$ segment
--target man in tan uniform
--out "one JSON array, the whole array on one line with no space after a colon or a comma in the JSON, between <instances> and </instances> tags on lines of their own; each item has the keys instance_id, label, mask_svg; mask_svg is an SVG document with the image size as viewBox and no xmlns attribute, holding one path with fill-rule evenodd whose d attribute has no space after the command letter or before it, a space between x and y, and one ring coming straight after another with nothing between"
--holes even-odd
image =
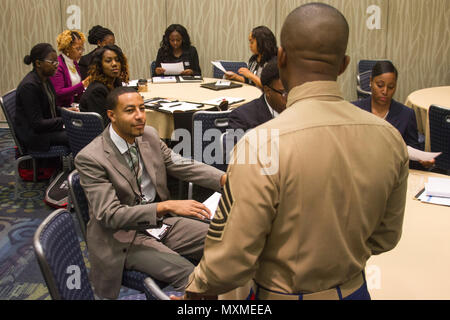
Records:
<instances>
[{"instance_id":1,"label":"man in tan uniform","mask_svg":"<svg viewBox=\"0 0 450 320\"><path fill-rule=\"evenodd\" d=\"M278 117L256 128L241 139L235 149L237 161L229 165L228 176L218 210L208 232L203 258L190 277L186 292L186 298L199 298L224 293L254 280L253 295L258 299L370 299L363 273L367 261L371 255L385 252L394 248L400 238L404 213L408 171L408 156L405 145L398 131L387 122L357 108L344 100L336 82L337 76L345 71L350 59L345 55L349 32L347 22L341 13L334 8L324 4L308 4L295 9L286 19L281 32L281 46L278 53L278 63L284 87L289 91L287 109ZM265 155L267 150L272 151L269 161ZM256 153L257 161L251 159Z\"/></svg>"}]
</instances>

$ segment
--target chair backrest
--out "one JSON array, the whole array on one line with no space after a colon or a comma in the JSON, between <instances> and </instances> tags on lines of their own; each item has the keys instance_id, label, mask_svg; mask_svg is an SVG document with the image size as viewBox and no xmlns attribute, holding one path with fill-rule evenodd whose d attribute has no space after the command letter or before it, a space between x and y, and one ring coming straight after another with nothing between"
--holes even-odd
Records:
<instances>
[{"instance_id":1,"label":"chair backrest","mask_svg":"<svg viewBox=\"0 0 450 320\"><path fill-rule=\"evenodd\" d=\"M68 177L68 182L70 198L74 206L75 211L80 227L83 236L86 241L86 227L88 222L90 218L89 213L89 208L87 199L83 189L81 185L80 180L79 174L77 170L73 170Z\"/></svg>"},{"instance_id":2,"label":"chair backrest","mask_svg":"<svg viewBox=\"0 0 450 320\"><path fill-rule=\"evenodd\" d=\"M367 59L363 59L358 61L358 74L360 74L367 71L372 71L373 68L376 63L380 61L389 61L391 60L381 59L373 59L371 60Z\"/></svg>"},{"instance_id":3,"label":"chair backrest","mask_svg":"<svg viewBox=\"0 0 450 320\"><path fill-rule=\"evenodd\" d=\"M447 170L450 170L450 109L442 107L435 105L431 105L429 109L430 142L430 148L432 152L442 152L442 154L435 159L435 165L439 168Z\"/></svg>"},{"instance_id":4,"label":"chair backrest","mask_svg":"<svg viewBox=\"0 0 450 320\"><path fill-rule=\"evenodd\" d=\"M239 68L243 67L247 68L248 66L246 62L240 61L226 61L220 60L219 62L221 63L225 70L230 71L237 73L239 69ZM216 78L222 79L224 74L224 73L213 65L213 77Z\"/></svg>"},{"instance_id":5,"label":"chair backrest","mask_svg":"<svg viewBox=\"0 0 450 320\"><path fill-rule=\"evenodd\" d=\"M230 157L231 153L232 152L234 147L237 143L244 135L245 134L244 130L240 129L232 130L234 129L228 129L222 134L221 139L222 153L224 157L224 163L228 165L230 161Z\"/></svg>"},{"instance_id":6,"label":"chair backrest","mask_svg":"<svg viewBox=\"0 0 450 320\"><path fill-rule=\"evenodd\" d=\"M193 123L194 159L211 165L221 170L225 170L227 166L223 162L221 135L229 128L229 117L231 110L225 111L198 111L193 114Z\"/></svg>"},{"instance_id":7,"label":"chair backrest","mask_svg":"<svg viewBox=\"0 0 450 320\"><path fill-rule=\"evenodd\" d=\"M156 71L155 73L156 65L156 61L152 61L150 65L150 76L152 77L156 76Z\"/></svg>"},{"instance_id":8,"label":"chair backrest","mask_svg":"<svg viewBox=\"0 0 450 320\"><path fill-rule=\"evenodd\" d=\"M77 112L69 110L65 108L61 108L61 116L64 123L73 157L95 138L103 132L104 126L102 117L98 113L92 112Z\"/></svg>"},{"instance_id":9,"label":"chair backrest","mask_svg":"<svg viewBox=\"0 0 450 320\"><path fill-rule=\"evenodd\" d=\"M59 209L50 214L41 224L35 233L33 243L38 262L51 296L55 300L93 300L94 296L92 288L89 281L87 272L73 220L71 215L67 210Z\"/></svg>"},{"instance_id":10,"label":"chair backrest","mask_svg":"<svg viewBox=\"0 0 450 320\"><path fill-rule=\"evenodd\" d=\"M0 97L0 104L3 112L8 124L11 134L18 149L20 155L24 155L26 149L22 145L17 137L16 132L15 125L16 103L16 89L14 89L5 94L3 97Z\"/></svg>"}]
</instances>

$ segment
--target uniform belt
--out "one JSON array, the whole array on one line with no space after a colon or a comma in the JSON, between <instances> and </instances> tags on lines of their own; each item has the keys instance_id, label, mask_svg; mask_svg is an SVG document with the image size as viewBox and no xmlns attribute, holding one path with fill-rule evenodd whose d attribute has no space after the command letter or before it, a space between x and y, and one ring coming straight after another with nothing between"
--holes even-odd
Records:
<instances>
[{"instance_id":1,"label":"uniform belt","mask_svg":"<svg viewBox=\"0 0 450 320\"><path fill-rule=\"evenodd\" d=\"M348 296L360 288L365 282L365 278L362 272L358 274L358 275L346 282L334 288L329 289L318 292L311 293L291 294L287 294L274 291L264 288L259 285L255 283L253 290L256 294L256 299L265 300L340 300Z\"/></svg>"}]
</instances>

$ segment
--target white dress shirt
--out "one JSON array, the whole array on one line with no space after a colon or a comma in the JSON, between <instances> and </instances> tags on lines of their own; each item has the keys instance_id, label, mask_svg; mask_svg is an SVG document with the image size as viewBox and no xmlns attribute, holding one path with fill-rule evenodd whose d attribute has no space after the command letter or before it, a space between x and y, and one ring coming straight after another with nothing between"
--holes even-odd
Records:
<instances>
[{"instance_id":1,"label":"white dress shirt","mask_svg":"<svg viewBox=\"0 0 450 320\"><path fill-rule=\"evenodd\" d=\"M154 185L151 180L149 175L144 165L141 157L140 152L138 152L139 160L139 166L142 171L141 184L141 190L144 197L148 202L152 202L155 200L156 192ZM128 157L130 155L126 154L130 146L134 146L136 144L128 145L126 141L116 133L111 124L109 130L111 139L116 146L120 152L124 157Z\"/></svg>"}]
</instances>

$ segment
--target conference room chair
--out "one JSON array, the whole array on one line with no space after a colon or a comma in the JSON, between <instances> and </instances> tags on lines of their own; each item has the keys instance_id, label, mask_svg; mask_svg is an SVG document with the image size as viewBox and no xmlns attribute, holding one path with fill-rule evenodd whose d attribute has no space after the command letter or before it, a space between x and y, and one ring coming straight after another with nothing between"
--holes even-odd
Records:
<instances>
[{"instance_id":1,"label":"conference room chair","mask_svg":"<svg viewBox=\"0 0 450 320\"><path fill-rule=\"evenodd\" d=\"M157 76L155 71L156 69L156 61L152 61L150 65L150 76L153 77Z\"/></svg>"},{"instance_id":2,"label":"conference room chair","mask_svg":"<svg viewBox=\"0 0 450 320\"><path fill-rule=\"evenodd\" d=\"M429 109L429 116L430 138L430 146L431 152L442 152L442 154L435 159L435 166L440 169L444 170L446 174L450 174L450 109L446 108L436 105L431 105Z\"/></svg>"},{"instance_id":3,"label":"conference room chair","mask_svg":"<svg viewBox=\"0 0 450 320\"><path fill-rule=\"evenodd\" d=\"M41 271L49 291L50 295L53 300L95 300L94 293L89 281L87 268L86 267L73 220L70 212L64 209L58 209L51 213L40 225L36 231L33 240L33 245L36 257ZM168 300L168 296L154 285L156 284L150 279L145 279L144 284L147 291L152 292L156 298ZM131 299L145 300L145 295L133 295ZM124 297L123 300L129 300L131 297Z\"/></svg>"},{"instance_id":4,"label":"conference room chair","mask_svg":"<svg viewBox=\"0 0 450 320\"><path fill-rule=\"evenodd\" d=\"M79 152L94 139L103 132L104 126L103 119L97 112L76 112L62 107L61 114L68 138L69 144L74 159Z\"/></svg>"},{"instance_id":5,"label":"conference room chair","mask_svg":"<svg viewBox=\"0 0 450 320\"><path fill-rule=\"evenodd\" d=\"M363 72L357 75L357 95L358 99L363 99L371 96L371 89L370 84L371 70Z\"/></svg>"},{"instance_id":6,"label":"conference room chair","mask_svg":"<svg viewBox=\"0 0 450 320\"><path fill-rule=\"evenodd\" d=\"M232 110L228 110L224 111L198 111L193 114L193 141L201 141L201 150L194 150L194 159L204 162L203 154L206 148L212 144L216 144L220 148L215 148L211 154L214 158L224 158L221 149L221 144L220 137L229 127L229 116ZM207 163L221 170L226 170L226 165L222 163ZM209 138L204 135L207 133L215 135ZM216 156L216 151L221 153ZM219 141L214 141L216 137Z\"/></svg>"},{"instance_id":7,"label":"conference room chair","mask_svg":"<svg viewBox=\"0 0 450 320\"><path fill-rule=\"evenodd\" d=\"M220 64L221 63L225 70L235 72L233 73L238 73L239 68L243 67L248 68L248 66L246 62L240 61L229 61L219 60ZM213 65L213 77L216 78L222 79L224 75L224 73L223 72Z\"/></svg>"},{"instance_id":8,"label":"conference room chair","mask_svg":"<svg viewBox=\"0 0 450 320\"><path fill-rule=\"evenodd\" d=\"M19 187L21 180L19 173L19 167L21 162L28 160L32 160L33 172L33 181L37 182L37 159L43 159L60 158L63 162L70 154L70 150L65 146L51 146L49 150L45 152L35 152L26 150L25 148L19 140L16 133L15 121L16 105L16 91L15 89L5 94L3 97L0 97L0 104L8 124L12 136L17 148L18 156L15 162L15 182L14 199L17 199Z\"/></svg>"},{"instance_id":9,"label":"conference room chair","mask_svg":"<svg viewBox=\"0 0 450 320\"><path fill-rule=\"evenodd\" d=\"M357 65L358 70L356 78L357 78L357 93L358 99L362 99L371 96L370 79L373 67L379 61L390 61L383 59L376 59L370 60L366 59L358 60L358 67Z\"/></svg>"},{"instance_id":10,"label":"conference room chair","mask_svg":"<svg viewBox=\"0 0 450 320\"><path fill-rule=\"evenodd\" d=\"M76 217L83 237L86 242L86 247L88 244L86 234L87 225L90 219L88 202L83 189L81 185L79 175L77 170L73 170L68 177L69 195L75 210ZM161 290L159 286L165 286L165 284L161 282L155 283L152 287L152 291L147 291L149 290L145 285L144 281L150 277L146 274L138 271L125 269L123 273L122 284L123 286L137 290L141 292L145 292L149 299L153 296L160 294L158 290ZM153 282L153 280L146 282L149 284Z\"/></svg>"},{"instance_id":11,"label":"conference room chair","mask_svg":"<svg viewBox=\"0 0 450 320\"><path fill-rule=\"evenodd\" d=\"M230 162L230 161L231 151L232 153L234 147L237 143L243 136L246 133L240 134L231 129L227 129L221 136L221 152L223 156L223 160L225 165L226 165L225 170Z\"/></svg>"}]
</instances>

